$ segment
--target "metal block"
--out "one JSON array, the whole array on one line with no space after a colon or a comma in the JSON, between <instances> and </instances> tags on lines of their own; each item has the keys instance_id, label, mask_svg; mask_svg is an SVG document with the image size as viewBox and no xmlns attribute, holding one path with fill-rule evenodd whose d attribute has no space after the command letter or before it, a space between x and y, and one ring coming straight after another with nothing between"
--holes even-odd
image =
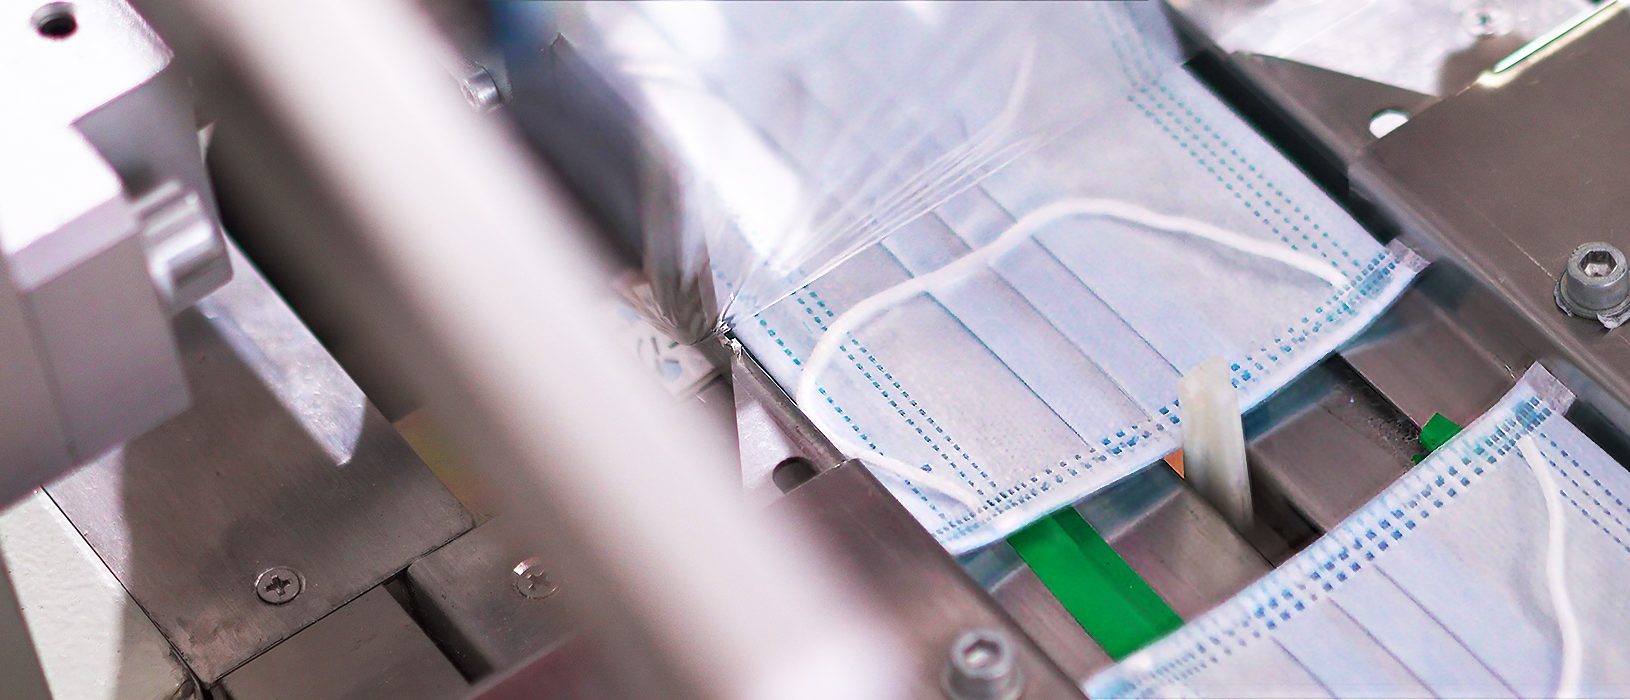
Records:
<instances>
[{"instance_id":1,"label":"metal block","mask_svg":"<svg viewBox=\"0 0 1630 700\"><path fill-rule=\"evenodd\" d=\"M0 269L0 357L6 358L0 364L0 396L4 396L9 406L31 406L36 408L21 416L27 420L16 420L13 413L0 420L0 441L7 457L5 468L0 468L0 507L58 473L63 466L73 463L66 430L61 418L53 408L55 400L49 383L47 366L34 342L34 336L24 298L15 292L8 272Z\"/></svg>"},{"instance_id":2,"label":"metal block","mask_svg":"<svg viewBox=\"0 0 1630 700\"><path fill-rule=\"evenodd\" d=\"M1155 464L1076 505L1077 510L1152 588L1184 619L1192 619L1223 602L1270 570L1268 562L1175 474L1163 464ZM1110 665L1113 661L1082 629L1010 547L1002 543L988 548L965 563L990 588L993 597L1064 671L1079 682Z\"/></svg>"},{"instance_id":3,"label":"metal block","mask_svg":"<svg viewBox=\"0 0 1630 700\"><path fill-rule=\"evenodd\" d=\"M1267 562L1165 464L1156 464L1077 505L1077 510L1183 619L1192 619L1232 596L1270 570Z\"/></svg>"},{"instance_id":4,"label":"metal block","mask_svg":"<svg viewBox=\"0 0 1630 700\"><path fill-rule=\"evenodd\" d=\"M809 467L804 472L814 473L831 468L844 461L845 457L803 413L781 387L774 382L751 354L733 338L723 346L729 355L735 427L743 488L751 502L767 504L779 497L782 488L791 486L800 479L784 479L775 472L788 459L800 460Z\"/></svg>"},{"instance_id":5,"label":"metal block","mask_svg":"<svg viewBox=\"0 0 1630 700\"><path fill-rule=\"evenodd\" d=\"M1630 103L1630 15L1621 3L1607 3L1575 27L1532 51L1519 52L1464 91L1435 105L1370 147L1352 169L1353 189L1399 222L1405 242L1435 257L1443 280L1428 296L1467 341L1395 355L1380 363L1353 363L1386 395L1423 391L1407 382L1424 377L1423 385L1450 394L1458 389L1430 375L1465 376L1456 363L1494 364L1508 376L1459 389L1481 397L1494 396L1531 362L1542 361L1559 376L1579 376L1597 388L1585 402L1630 405L1630 335L1605 329L1596 320L1571 317L1557 307L1554 290L1572 251L1585 242L1606 241L1622 249L1630 244L1630 201L1623 196L1622 183L1630 178L1630 124L1623 117ZM1387 370L1405 362L1416 362L1416 368ZM1619 419L1618 431L1630 433L1630 423Z\"/></svg>"},{"instance_id":6,"label":"metal block","mask_svg":"<svg viewBox=\"0 0 1630 700\"><path fill-rule=\"evenodd\" d=\"M1396 480L1411 464L1410 457L1420 452L1417 426L1379 395L1338 358L1317 365L1247 416L1248 456L1253 480L1261 483L1320 531L1328 531Z\"/></svg>"},{"instance_id":7,"label":"metal block","mask_svg":"<svg viewBox=\"0 0 1630 700\"><path fill-rule=\"evenodd\" d=\"M1539 36L1587 6L1583 0L1414 0L1410 2L1353 2L1349 0L1167 0L1168 4L1210 36L1224 51L1275 56L1430 95L1451 95L1472 81L1480 72L1533 37Z\"/></svg>"},{"instance_id":8,"label":"metal block","mask_svg":"<svg viewBox=\"0 0 1630 700\"><path fill-rule=\"evenodd\" d=\"M46 681L55 700L169 700L190 695L194 683L166 640L50 498L36 490L0 514L0 548ZM13 693L10 683L18 676L8 673L0 676L4 697L39 697L28 693Z\"/></svg>"},{"instance_id":9,"label":"metal block","mask_svg":"<svg viewBox=\"0 0 1630 700\"><path fill-rule=\"evenodd\" d=\"M230 273L202 165L194 114L184 82L170 68L170 52L123 0L79 0L75 2L0 3L0 121L8 126L0 135L0 265L5 268L0 334L8 367L0 372L0 395L11 410L0 416L0 503L178 414L189 400L170 325L171 312L216 289ZM190 219L172 210L146 210L131 201L154 191L173 191L195 206Z\"/></svg>"},{"instance_id":10,"label":"metal block","mask_svg":"<svg viewBox=\"0 0 1630 700\"><path fill-rule=\"evenodd\" d=\"M375 588L228 675L218 686L232 700L267 700L289 698L305 700L354 700L411 698L415 700L459 699L469 692L467 683L385 588Z\"/></svg>"},{"instance_id":11,"label":"metal block","mask_svg":"<svg viewBox=\"0 0 1630 700\"><path fill-rule=\"evenodd\" d=\"M29 296L41 346L49 359L60 411L66 418L75 455L81 460L93 458L132 436L143 433L186 408L189 400L184 372L177 358L177 342L171 330L169 309L153 287L140 239L127 238L42 285ZM108 342L115 333L119 342Z\"/></svg>"},{"instance_id":12,"label":"metal block","mask_svg":"<svg viewBox=\"0 0 1630 700\"><path fill-rule=\"evenodd\" d=\"M70 6L74 30L65 37L43 36L36 26L36 15L47 2L7 2L0 5L0 97L1 111L25 106L31 116L42 118L55 125L65 125L157 75L169 63L170 53L128 4L120 0L75 0Z\"/></svg>"},{"instance_id":13,"label":"metal block","mask_svg":"<svg viewBox=\"0 0 1630 700\"><path fill-rule=\"evenodd\" d=\"M570 581L540 562L537 570L525 572L532 580L523 579L517 569L535 554L513 544L522 539L502 529L508 521L499 517L480 526L415 562L405 573L416 612L427 630L467 676L477 678L517 664L538 652L562 641L573 629L566 608L571 600Z\"/></svg>"},{"instance_id":14,"label":"metal block","mask_svg":"<svg viewBox=\"0 0 1630 700\"><path fill-rule=\"evenodd\" d=\"M1413 288L1406 291L1384 317L1340 351L1340 356L1383 396L1419 427L1438 412L1464 426L1481 414L1513 384L1526 366L1519 358L1539 356L1533 331L1519 324L1504 323L1503 303L1486 293L1467 294L1474 284L1462 271L1449 265L1438 265L1428 269Z\"/></svg>"},{"instance_id":15,"label":"metal block","mask_svg":"<svg viewBox=\"0 0 1630 700\"><path fill-rule=\"evenodd\" d=\"M220 291L177 317L174 326L194 400L193 407L151 432L59 481L46 489L202 680L210 682L406 567L410 561L470 528L470 516L434 477L264 281L240 256L233 259L238 276ZM256 576L274 566L290 566L303 577L301 593L283 605L267 605L256 593Z\"/></svg>"},{"instance_id":16,"label":"metal block","mask_svg":"<svg viewBox=\"0 0 1630 700\"><path fill-rule=\"evenodd\" d=\"M940 683L952 643L962 633L978 627L1006 630L1018 646L1018 664L1027 684L1025 698L1081 697L1074 681L1065 675L933 538L858 462L848 461L791 491L773 508L791 511L822 539L848 575L853 589L871 594L880 611L886 614L904 643L915 697L944 698Z\"/></svg>"},{"instance_id":17,"label":"metal block","mask_svg":"<svg viewBox=\"0 0 1630 700\"><path fill-rule=\"evenodd\" d=\"M1082 684L1095 673L1112 665L1113 661L1097 642L1090 637L1028 566L1020 562L990 589L992 597L1060 668L1065 674Z\"/></svg>"},{"instance_id":18,"label":"metal block","mask_svg":"<svg viewBox=\"0 0 1630 700\"><path fill-rule=\"evenodd\" d=\"M585 698L616 698L628 695L587 640L575 638L529 660L507 673L497 674L469 695L470 700L573 700Z\"/></svg>"}]
</instances>

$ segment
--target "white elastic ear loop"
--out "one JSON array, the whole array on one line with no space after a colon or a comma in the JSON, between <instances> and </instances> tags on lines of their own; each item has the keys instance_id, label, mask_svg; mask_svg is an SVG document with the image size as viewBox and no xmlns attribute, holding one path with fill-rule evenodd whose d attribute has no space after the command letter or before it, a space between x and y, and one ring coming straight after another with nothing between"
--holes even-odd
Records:
<instances>
[{"instance_id":1,"label":"white elastic ear loop","mask_svg":"<svg viewBox=\"0 0 1630 700\"><path fill-rule=\"evenodd\" d=\"M1564 513L1559 490L1550 471L1551 462L1546 458L1530 433L1516 441L1516 446L1542 488L1547 511L1547 559L1546 563L1547 583L1561 639L1562 660L1557 685L1551 697L1570 698L1577 697L1581 664L1582 643L1576 612L1567 589L1565 564Z\"/></svg>"},{"instance_id":2,"label":"white elastic ear loop","mask_svg":"<svg viewBox=\"0 0 1630 700\"><path fill-rule=\"evenodd\" d=\"M1160 214L1117 200L1086 198L1070 198L1051 203L1027 214L992 241L932 272L906 280L863 300L835 318L812 350L794 393L795 403L816 421L815 393L820 375L834 359L845 337L878 315L922 293L938 291L947 285L973 274L1053 221L1072 216L1098 216L1125 221L1151 229L1193 236L1249 254L1276 261L1320 278L1333 286L1344 284L1347 280L1333 265L1280 245L1251 238L1197 220ZM911 468L902 478L921 480L930 473ZM899 462L885 457L874 462L885 470L897 468L887 462ZM882 456L868 450L863 454L849 453L852 457Z\"/></svg>"},{"instance_id":3,"label":"white elastic ear loop","mask_svg":"<svg viewBox=\"0 0 1630 700\"><path fill-rule=\"evenodd\" d=\"M859 459L870 466L877 468L881 475L901 481L909 487L919 487L939 494L965 505L977 504L982 498L971 487L949 476L950 472L925 471L901 460L890 457L847 440L839 439L832 442L849 457Z\"/></svg>"}]
</instances>

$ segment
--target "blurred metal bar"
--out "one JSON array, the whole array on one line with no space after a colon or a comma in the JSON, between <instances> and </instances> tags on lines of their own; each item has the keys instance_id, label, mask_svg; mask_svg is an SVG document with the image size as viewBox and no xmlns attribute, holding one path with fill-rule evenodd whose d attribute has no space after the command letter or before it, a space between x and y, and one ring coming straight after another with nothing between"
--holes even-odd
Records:
<instances>
[{"instance_id":1,"label":"blurred metal bar","mask_svg":"<svg viewBox=\"0 0 1630 700\"><path fill-rule=\"evenodd\" d=\"M140 5L195 78L207 103L221 121L222 182L252 214L282 227L284 244L418 384L463 451L535 534L549 533L543 554L582 578L584 611L609 624L607 654L627 692L666 697L868 698L891 694L899 677L885 633L854 596L841 597L832 569L818 561L806 535L787 523L750 520L719 464L731 458L723 439L681 409L614 347L611 321L594 301L610 280L572 205L524 159L521 148L494 124L469 110L434 59L440 39L406 2L294 0L153 0Z\"/></svg>"},{"instance_id":2,"label":"blurred metal bar","mask_svg":"<svg viewBox=\"0 0 1630 700\"><path fill-rule=\"evenodd\" d=\"M516 543L505 518L495 518L412 564L405 574L418 619L465 676L476 679L516 665L545 648L559 645L574 632L566 611L578 594L575 580L532 556L531 552ZM536 565L532 570L518 568L527 563ZM522 572L534 578L522 579Z\"/></svg>"},{"instance_id":3,"label":"blurred metal bar","mask_svg":"<svg viewBox=\"0 0 1630 700\"><path fill-rule=\"evenodd\" d=\"M909 635L902 640L910 670L917 676L911 698L946 698L940 683L953 642L966 632L981 629L999 630L1011 639L1026 698L1081 698L1077 685L960 566L858 460L848 460L789 492L772 509L801 516L824 532L847 563L852 589L877 591L887 602L885 612Z\"/></svg>"}]
</instances>

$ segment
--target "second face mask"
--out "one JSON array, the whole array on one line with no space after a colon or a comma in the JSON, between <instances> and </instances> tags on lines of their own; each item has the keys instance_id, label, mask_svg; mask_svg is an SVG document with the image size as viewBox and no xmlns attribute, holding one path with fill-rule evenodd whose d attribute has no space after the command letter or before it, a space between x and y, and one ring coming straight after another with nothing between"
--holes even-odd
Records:
<instances>
[{"instance_id":1,"label":"second face mask","mask_svg":"<svg viewBox=\"0 0 1630 700\"><path fill-rule=\"evenodd\" d=\"M1630 669L1613 660L1625 658L1624 630L1630 623L1630 606L1615 591L1630 567L1630 474L1563 417L1574 396L1537 364L1497 405L1339 526L1233 599L1088 682L1091 697L1586 697L1623 697L1630 689Z\"/></svg>"}]
</instances>

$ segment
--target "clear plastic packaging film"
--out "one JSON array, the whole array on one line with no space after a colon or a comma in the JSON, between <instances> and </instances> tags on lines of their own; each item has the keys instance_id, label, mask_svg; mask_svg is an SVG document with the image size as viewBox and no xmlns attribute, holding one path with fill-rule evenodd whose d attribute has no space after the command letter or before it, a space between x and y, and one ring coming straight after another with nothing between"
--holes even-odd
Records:
<instances>
[{"instance_id":1,"label":"clear plastic packaging film","mask_svg":"<svg viewBox=\"0 0 1630 700\"><path fill-rule=\"evenodd\" d=\"M601 69L612 74L642 112L651 137L671 159L669 176L678 183L679 247L650 262L659 301L677 301L662 285L695 288L703 275L715 285L711 320L739 323L1011 162L1100 113L1133 88L1126 73L1101 81L1095 75L1111 64L1108 42L1084 41L1056 28L1062 23L1089 21L1085 9L1057 3L722 3L590 3L568 7L556 18L564 37ZM1175 39L1145 45L1146 59L1167 68L1179 62ZM654 308L679 325L695 324L678 308ZM1137 31L1127 23L1114 26L1118 34Z\"/></svg>"},{"instance_id":2,"label":"clear plastic packaging film","mask_svg":"<svg viewBox=\"0 0 1630 700\"><path fill-rule=\"evenodd\" d=\"M1058 21L1048 28L1106 53L1081 79L1115 95L1084 123L1013 162L735 329L737 334L841 449L863 458L946 546L960 552L1000 538L1159 459L1178 447L1177 378L1213 356L1225 359L1247 410L1344 342L1382 312L1423 264L1403 248L1385 248L1191 76L1160 59L1124 6L1086 3L1073 23Z\"/></svg>"},{"instance_id":3,"label":"clear plastic packaging film","mask_svg":"<svg viewBox=\"0 0 1630 700\"><path fill-rule=\"evenodd\" d=\"M1629 472L1564 418L1573 395L1537 364L1495 406L1352 516L1268 576L1209 613L1088 682L1091 697L1247 696L1284 695L1307 697L1621 697L1630 691L1630 671L1606 661L1624 657L1622 630L1630 623L1630 605L1614 592L1630 557Z\"/></svg>"},{"instance_id":4,"label":"clear plastic packaging film","mask_svg":"<svg viewBox=\"0 0 1630 700\"><path fill-rule=\"evenodd\" d=\"M958 552L994 541L1155 461L1178 447L1177 378L1207 359L1223 358L1246 410L1350 338L1378 315L1424 264L1403 248L1385 248L1183 68L1173 35L1157 3L860 3L847 5L596 3L561 24L584 53L632 81L651 115L652 132L675 157L684 243L665 269L711 276L720 317L842 450L863 460L947 547ZM768 482L768 471L744 474L749 488Z\"/></svg>"}]
</instances>

